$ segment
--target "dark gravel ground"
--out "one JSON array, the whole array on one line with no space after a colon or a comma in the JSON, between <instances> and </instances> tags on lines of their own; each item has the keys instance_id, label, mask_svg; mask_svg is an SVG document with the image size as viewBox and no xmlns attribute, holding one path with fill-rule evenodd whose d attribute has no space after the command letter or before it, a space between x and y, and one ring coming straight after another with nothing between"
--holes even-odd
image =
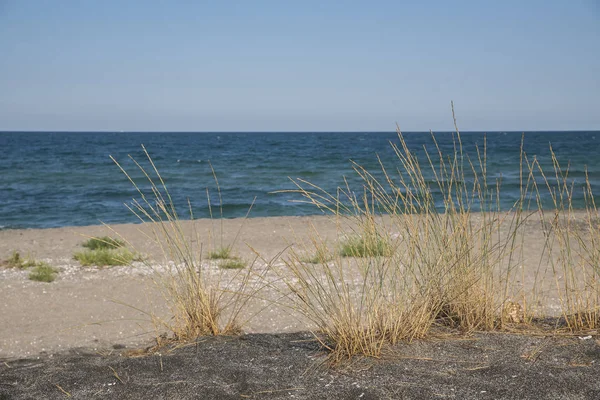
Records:
<instances>
[{"instance_id":1,"label":"dark gravel ground","mask_svg":"<svg viewBox=\"0 0 600 400\"><path fill-rule=\"evenodd\" d=\"M332 367L326 362L326 354L309 333L289 334L260 334L235 337L213 337L203 339L194 344L142 357L125 356L122 349L94 353L81 349L53 355L43 355L35 359L0 360L0 399L93 399L97 398L128 399L368 399L600 399L600 344L593 338L528 336L504 334L478 334L473 336L419 341L394 347L381 359L356 359L352 362Z\"/></svg>"}]
</instances>

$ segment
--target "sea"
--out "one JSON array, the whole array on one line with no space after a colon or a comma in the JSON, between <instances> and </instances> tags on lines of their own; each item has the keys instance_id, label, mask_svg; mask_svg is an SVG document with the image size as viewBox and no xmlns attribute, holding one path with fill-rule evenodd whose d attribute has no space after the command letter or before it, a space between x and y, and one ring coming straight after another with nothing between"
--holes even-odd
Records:
<instances>
[{"instance_id":1,"label":"sea","mask_svg":"<svg viewBox=\"0 0 600 400\"><path fill-rule=\"evenodd\" d=\"M364 192L364 183L353 168L357 163L381 180L381 164L393 178L403 173L392 145L400 143L397 132L247 132L243 133L139 132L0 132L0 229L44 228L140 222L126 205L141 196L110 156L117 160L146 194L151 187L135 161L149 171L153 171L141 145L146 148L167 187L181 218L233 217L296 216L323 214L317 206L302 202L303 197L295 191L299 179L306 188L313 185L332 194L341 189L360 195ZM600 195L600 131L547 132L462 132L460 136L465 160L471 159L479 169L478 157L485 151L486 177L490 185L500 184L500 208L510 210L521 193L521 177L522 149L528 160L537 159L550 181L556 182L553 162L558 162L564 174L568 170L567 183L573 187L573 204L577 209L586 206L582 189L587 179ZM437 146L430 132L407 132L402 134L410 151L418 157L429 182L434 186L435 178L428 163L426 151L436 160L438 150L447 156L454 154L458 136L451 132L434 133ZM551 200L546 192L543 204L551 207Z\"/></svg>"}]
</instances>

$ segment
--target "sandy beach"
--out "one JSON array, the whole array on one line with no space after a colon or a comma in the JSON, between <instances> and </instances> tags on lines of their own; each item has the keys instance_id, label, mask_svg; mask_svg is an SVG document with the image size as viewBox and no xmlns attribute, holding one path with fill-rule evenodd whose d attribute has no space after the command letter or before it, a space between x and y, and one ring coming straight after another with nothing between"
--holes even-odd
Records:
<instances>
[{"instance_id":1,"label":"sandy beach","mask_svg":"<svg viewBox=\"0 0 600 400\"><path fill-rule=\"evenodd\" d=\"M151 322L150 314L169 320L171 314L166 302L153 280L154 271L144 263L134 262L132 266L84 267L72 258L88 237L121 235L137 251L160 268L162 253L146 235L150 232L148 224L0 231L0 259L6 259L15 251L58 268L60 272L53 283L29 281L25 270L0 268L0 398L10 399L31 396L48 399L62 397L87 398L124 397L131 398L185 398L200 392L207 398L370 398L488 398L507 399L564 398L591 399L600 394L597 379L600 344L594 332L569 336L508 334L500 332L448 336L448 332L434 333L427 339L394 347L379 360L360 359L340 368L327 368L326 353L310 332L314 326L273 301L278 293L267 290L249 304L245 313L255 316L243 326L244 335L232 337L206 337L181 348L168 346L156 353L139 358L131 356L131 352L151 346L163 331ZM256 271L265 271L267 264L281 266L286 253L293 249L301 253L316 231L333 249L340 234L339 221L323 216L308 217L281 217L222 220L185 221L182 226L186 232L198 231L203 251L236 241L233 253L254 264ZM518 284L526 287L533 283L535 267L545 247L539 220L532 219L523 226L524 268ZM545 300L549 314L556 313L558 300L549 295ZM208 270L218 270L218 261L205 259L201 264ZM352 224L346 224L345 232L352 232Z\"/></svg>"},{"instance_id":2,"label":"sandy beach","mask_svg":"<svg viewBox=\"0 0 600 400\"><path fill-rule=\"evenodd\" d=\"M42 353L52 353L74 347L100 348L117 344L130 346L143 344L160 334L150 322L150 313L169 319L169 310L161 293L153 282L151 269L137 261L133 265L107 268L83 267L72 257L86 238L105 235L114 236L121 235L135 250L154 263L160 263L163 257L162 253L145 234L149 232L149 224L126 224L128 225L72 227L54 229L0 230L0 260L7 259L15 250L24 256L47 262L61 271L53 283L34 282L27 279L27 270L0 268L0 302L2 321L0 325L0 357L30 357ZM233 253L252 263L259 270L267 267L266 262L273 260L274 265L282 265L285 251L278 260L273 258L286 249L302 253L316 232L334 248L339 233L339 221L325 216L307 217L282 217L193 221L204 252L223 244L227 245L236 240ZM251 302L248 312L250 316L260 311L259 315L249 320L243 328L246 333L279 333L304 331L313 327L296 315L265 300L256 299ZM535 267L545 246L538 221L533 219L524 227L526 252L524 261ZM534 268L526 268L522 278L524 287L533 281ZM218 268L216 260L204 260L206 268ZM550 313L558 302L550 296L547 300ZM189 230L193 224L186 220L182 225Z\"/></svg>"},{"instance_id":3,"label":"sandy beach","mask_svg":"<svg viewBox=\"0 0 600 400\"><path fill-rule=\"evenodd\" d=\"M8 259L14 250L24 256L47 262L61 271L53 283L34 282L27 279L28 271L0 268L0 298L2 321L0 325L0 357L17 357L34 356L41 352L51 353L74 347L100 348L117 344L132 346L146 343L157 334L148 314L153 313L168 318L169 311L161 294L152 280L152 271L142 263L108 268L83 267L73 259L73 253L82 250L81 244L90 237L107 235L116 237L115 231L131 243L132 247L152 260L163 260L162 252L143 234L150 228L144 224L74 227L52 229L0 230L0 260ZM255 250L268 261L287 247L307 240L312 226L333 238L336 231L335 223L326 217L276 217L272 218L233 219L223 220L223 236L220 235L221 226L219 221L203 220L195 221L205 247L231 244L239 232L234 253L251 263L256 257ZM262 301L250 308L252 312L267 307L261 313L261 317L252 319L244 328L244 332L286 332L304 330L308 327L292 315ZM256 260L256 267L266 266L262 260ZM206 264L216 265L216 261L207 260Z\"/></svg>"}]
</instances>

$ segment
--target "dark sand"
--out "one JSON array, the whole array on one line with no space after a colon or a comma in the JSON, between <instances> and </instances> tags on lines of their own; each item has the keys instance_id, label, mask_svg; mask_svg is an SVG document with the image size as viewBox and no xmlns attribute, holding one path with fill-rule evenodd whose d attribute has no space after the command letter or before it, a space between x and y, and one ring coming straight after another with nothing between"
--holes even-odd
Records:
<instances>
[{"instance_id":1,"label":"dark sand","mask_svg":"<svg viewBox=\"0 0 600 400\"><path fill-rule=\"evenodd\" d=\"M0 365L0 399L58 399L63 398L86 399L104 398L135 399L375 399L600 399L600 346L593 339L531 337L501 334L482 334L460 339L440 341L430 340L395 347L393 353L380 360L357 360L349 364L327 369L323 353L310 334L256 334L237 337L213 337L204 339L187 347L139 358L118 356L118 351L97 353L86 350L74 350L51 357L16 360Z\"/></svg>"}]
</instances>

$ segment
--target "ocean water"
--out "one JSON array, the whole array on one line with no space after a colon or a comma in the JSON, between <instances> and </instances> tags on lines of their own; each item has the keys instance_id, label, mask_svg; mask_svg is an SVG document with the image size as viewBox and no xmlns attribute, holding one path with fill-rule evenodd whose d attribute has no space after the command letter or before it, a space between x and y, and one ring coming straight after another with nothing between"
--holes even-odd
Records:
<instances>
[{"instance_id":1,"label":"ocean water","mask_svg":"<svg viewBox=\"0 0 600 400\"><path fill-rule=\"evenodd\" d=\"M184 216L189 219L187 201L191 203L195 218L209 217L207 188L214 212L218 216L218 194L209 163L213 165L219 181L223 204L223 215L228 218L244 216L256 197L250 216L295 216L321 213L315 206L294 202L303 198L297 193L273 193L295 187L289 178L302 178L334 194L338 187L345 187L344 176L352 190L362 193L362 183L352 168L350 159L373 171L379 171L378 155L389 172L394 173L399 164L389 142L400 143L395 132L245 133L194 133L0 132L0 229L62 227L109 223L138 222L137 218L123 205L139 197L133 186L108 156L113 156L133 175L143 188L149 188L128 154L148 167L141 145L146 146L167 185L175 203ZM574 205L584 207L580 188L585 180L586 169L592 185L600 195L600 131L579 132L524 132L524 150L530 159L536 157L548 173L552 171L551 145L561 165L569 168L569 181L575 188ZM508 210L519 196L519 169L522 132L468 132L461 135L465 153L475 158L477 145L481 149L487 139L487 175L489 183L501 179L501 207ZM425 163L423 147L434 154L436 149L429 133L404 133L408 145ZM443 153L452 155L454 143L452 133L436 133L436 138Z\"/></svg>"}]
</instances>

